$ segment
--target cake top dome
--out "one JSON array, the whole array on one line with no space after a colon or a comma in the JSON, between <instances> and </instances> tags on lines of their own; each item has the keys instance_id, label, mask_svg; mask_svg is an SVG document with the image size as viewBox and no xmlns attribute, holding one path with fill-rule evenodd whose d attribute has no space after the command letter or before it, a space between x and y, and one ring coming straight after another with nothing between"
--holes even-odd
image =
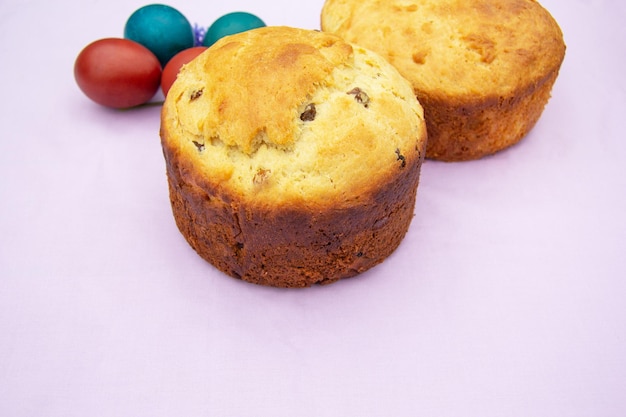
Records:
<instances>
[{"instance_id":1,"label":"cake top dome","mask_svg":"<svg viewBox=\"0 0 626 417\"><path fill-rule=\"evenodd\" d=\"M162 112L162 138L164 145L178 150L184 162L178 168L194 181L212 189L224 199L233 197L262 204L338 204L366 197L373 184L386 182L407 164L421 158L426 138L423 110L415 97L411 86L389 63L373 52L346 42L334 35L317 31L283 27L265 27L223 38L183 68L168 94Z\"/></svg>"}]
</instances>

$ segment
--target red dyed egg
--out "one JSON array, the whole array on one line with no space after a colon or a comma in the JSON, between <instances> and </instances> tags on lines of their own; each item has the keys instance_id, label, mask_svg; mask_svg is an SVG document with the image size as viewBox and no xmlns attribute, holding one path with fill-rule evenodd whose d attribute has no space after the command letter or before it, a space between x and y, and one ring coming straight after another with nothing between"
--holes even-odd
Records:
<instances>
[{"instance_id":1,"label":"red dyed egg","mask_svg":"<svg viewBox=\"0 0 626 417\"><path fill-rule=\"evenodd\" d=\"M74 74L76 82L85 95L95 102L104 106L115 108L129 108L148 102L155 94L159 87L162 72L160 63L155 55L145 47L131 40L118 38L106 38L91 43L82 50L75 61Z\"/></svg>"},{"instance_id":2,"label":"red dyed egg","mask_svg":"<svg viewBox=\"0 0 626 417\"><path fill-rule=\"evenodd\" d=\"M161 80L161 88L165 97L176 79L178 73L183 65L188 63L207 49L207 47L201 46L186 49L180 52L170 59L170 60L164 67Z\"/></svg>"}]
</instances>

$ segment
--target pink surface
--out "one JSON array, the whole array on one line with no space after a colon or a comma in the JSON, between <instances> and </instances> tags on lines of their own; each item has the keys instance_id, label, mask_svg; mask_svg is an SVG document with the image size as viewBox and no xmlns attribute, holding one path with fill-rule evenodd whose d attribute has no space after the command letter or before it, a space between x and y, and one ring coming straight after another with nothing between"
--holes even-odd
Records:
<instances>
[{"instance_id":1,"label":"pink surface","mask_svg":"<svg viewBox=\"0 0 626 417\"><path fill-rule=\"evenodd\" d=\"M86 44L100 37L121 36L125 19L143 3L135 1L3 1L0 5L0 47L3 101L0 122L0 416L382 416L581 416L625 416L626 410L626 142L624 124L626 117L626 7L622 1L543 0L565 32L567 55L551 99L538 125L524 141L506 152L475 162L449 164L427 161L423 168L414 220L403 244L385 263L358 277L325 287L288 291L260 287L227 278L200 259L188 246L175 227L167 195L164 163L158 138L159 106L120 113L91 104L78 90L71 75L75 57ZM318 29L322 1L235 1L225 2L171 2L193 22L207 25L224 13L240 9L256 13L269 23Z\"/></svg>"}]
</instances>

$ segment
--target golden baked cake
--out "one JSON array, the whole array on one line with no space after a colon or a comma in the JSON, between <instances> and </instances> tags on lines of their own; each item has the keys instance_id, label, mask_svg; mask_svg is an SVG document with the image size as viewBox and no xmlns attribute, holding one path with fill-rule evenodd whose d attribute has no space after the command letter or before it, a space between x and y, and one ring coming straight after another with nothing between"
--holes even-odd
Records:
<instances>
[{"instance_id":1,"label":"golden baked cake","mask_svg":"<svg viewBox=\"0 0 626 417\"><path fill-rule=\"evenodd\" d=\"M533 0L326 0L321 15L322 29L381 54L410 81L420 102L424 107L428 131L427 158L449 161L473 160L497 152L518 142L537 122L548 100L565 54L565 46L560 28L549 12Z\"/></svg>"},{"instance_id":2,"label":"golden baked cake","mask_svg":"<svg viewBox=\"0 0 626 417\"><path fill-rule=\"evenodd\" d=\"M224 273L253 283L279 287L304 287L319 283L328 283L355 275L383 261L398 247L412 220L421 164L425 154L426 130L423 111L409 83L388 62L376 54L327 33L286 27L265 27L223 38L182 69L168 94L162 110L161 135L173 212L178 228L197 253Z\"/></svg>"}]
</instances>

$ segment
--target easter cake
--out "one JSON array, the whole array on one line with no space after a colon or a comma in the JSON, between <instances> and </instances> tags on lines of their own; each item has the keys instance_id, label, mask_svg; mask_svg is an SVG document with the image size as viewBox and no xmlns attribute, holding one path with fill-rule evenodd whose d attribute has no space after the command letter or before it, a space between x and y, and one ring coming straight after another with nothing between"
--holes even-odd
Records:
<instances>
[{"instance_id":1,"label":"easter cake","mask_svg":"<svg viewBox=\"0 0 626 417\"><path fill-rule=\"evenodd\" d=\"M410 81L425 112L428 131L427 158L452 161L477 159L516 144L536 124L548 100L565 54L565 46L560 28L549 12L534 0L477 0L466 2L455 0L326 0L321 15L322 29L381 54Z\"/></svg>"},{"instance_id":2,"label":"easter cake","mask_svg":"<svg viewBox=\"0 0 626 417\"><path fill-rule=\"evenodd\" d=\"M265 27L223 38L182 69L163 103L161 122L161 137L174 219L182 235L199 255L229 276L258 284L279 287L301 287L329 283L358 274L385 260L401 242L412 220L421 164L425 155L426 129L423 112L410 84L383 57L324 32L284 27Z\"/></svg>"}]
</instances>

